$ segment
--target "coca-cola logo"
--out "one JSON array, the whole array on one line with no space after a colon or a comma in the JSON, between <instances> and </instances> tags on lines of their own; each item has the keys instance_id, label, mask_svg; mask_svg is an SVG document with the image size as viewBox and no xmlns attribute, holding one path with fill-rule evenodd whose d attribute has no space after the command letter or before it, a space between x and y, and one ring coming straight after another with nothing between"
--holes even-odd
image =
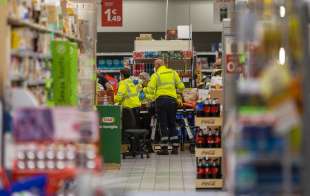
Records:
<instances>
[{"instance_id":1,"label":"coca-cola logo","mask_svg":"<svg viewBox=\"0 0 310 196\"><path fill-rule=\"evenodd\" d=\"M208 182L204 182L203 181L202 186L210 187L208 186L216 186L216 182L214 181L206 181Z\"/></svg>"},{"instance_id":2,"label":"coca-cola logo","mask_svg":"<svg viewBox=\"0 0 310 196\"><path fill-rule=\"evenodd\" d=\"M210 150L208 151L204 151L200 154L205 155L215 155L216 153L216 151L214 150Z\"/></svg>"},{"instance_id":3,"label":"coca-cola logo","mask_svg":"<svg viewBox=\"0 0 310 196\"><path fill-rule=\"evenodd\" d=\"M102 120L103 123L113 123L114 122L114 118L112 117L103 117Z\"/></svg>"},{"instance_id":4,"label":"coca-cola logo","mask_svg":"<svg viewBox=\"0 0 310 196\"><path fill-rule=\"evenodd\" d=\"M207 120L203 121L203 123L208 124L215 124L215 120Z\"/></svg>"}]
</instances>

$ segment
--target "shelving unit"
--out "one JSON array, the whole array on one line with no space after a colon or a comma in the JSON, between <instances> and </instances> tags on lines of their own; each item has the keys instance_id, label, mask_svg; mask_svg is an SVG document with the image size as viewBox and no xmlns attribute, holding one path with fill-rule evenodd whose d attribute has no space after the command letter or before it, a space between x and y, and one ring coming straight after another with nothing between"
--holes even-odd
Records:
<instances>
[{"instance_id":1,"label":"shelving unit","mask_svg":"<svg viewBox=\"0 0 310 196\"><path fill-rule=\"evenodd\" d=\"M51 54L46 54L40 53L29 51L21 51L23 50L19 51L13 50L11 52L11 56L15 56L21 58L30 58L44 60L50 60L52 59Z\"/></svg>"},{"instance_id":2,"label":"shelving unit","mask_svg":"<svg viewBox=\"0 0 310 196\"><path fill-rule=\"evenodd\" d=\"M45 74L51 71L50 63L52 62L52 56L50 50L47 50L50 52L37 52L33 50L28 48L24 49L12 49L9 45L8 53L11 59L11 66L9 66L10 83L9 85L13 84L20 87L25 88L25 87L32 91L32 93L36 94L40 100L45 100L45 103L41 102L41 104L45 105L47 101L47 92L45 89L46 84L46 79ZM57 39L61 38L62 39L77 43L79 47L82 47L83 41L79 38L60 31L54 30L46 26L30 21L21 19L8 15L6 19L9 31L7 32L11 33L15 29L28 29L31 31L41 34L49 34ZM35 70L39 69L41 71L37 74ZM46 98L39 97L41 96ZM17 71L17 73L14 72Z\"/></svg>"},{"instance_id":3,"label":"shelving unit","mask_svg":"<svg viewBox=\"0 0 310 196\"><path fill-rule=\"evenodd\" d=\"M201 72L204 73L214 73L220 71L222 71L222 69L202 69Z\"/></svg>"},{"instance_id":4,"label":"shelving unit","mask_svg":"<svg viewBox=\"0 0 310 196\"><path fill-rule=\"evenodd\" d=\"M120 73L121 70L119 69L109 69L111 70L107 69L97 69L97 73Z\"/></svg>"},{"instance_id":5,"label":"shelving unit","mask_svg":"<svg viewBox=\"0 0 310 196\"><path fill-rule=\"evenodd\" d=\"M23 20L10 16L8 18L8 23L10 26L18 28L19 27L28 28L32 30L37 31L41 33L50 33L55 35L56 36L62 37L74 42L76 42L80 44L82 43L82 40L73 36L62 33L63 32L53 30L41 25L28 21Z\"/></svg>"}]
</instances>

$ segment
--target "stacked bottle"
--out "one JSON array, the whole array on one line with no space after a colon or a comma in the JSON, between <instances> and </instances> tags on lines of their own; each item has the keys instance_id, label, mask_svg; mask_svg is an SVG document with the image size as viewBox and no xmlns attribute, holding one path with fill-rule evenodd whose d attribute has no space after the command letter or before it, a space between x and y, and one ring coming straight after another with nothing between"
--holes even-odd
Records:
<instances>
[{"instance_id":1,"label":"stacked bottle","mask_svg":"<svg viewBox=\"0 0 310 196\"><path fill-rule=\"evenodd\" d=\"M221 158L215 158L211 159L207 157L203 157L205 158L197 158L197 179L219 179L222 177L221 170Z\"/></svg>"},{"instance_id":2,"label":"stacked bottle","mask_svg":"<svg viewBox=\"0 0 310 196\"><path fill-rule=\"evenodd\" d=\"M220 127L212 128L207 128L203 129L199 127L196 127L196 139L195 137L196 147L199 148L221 148L221 132Z\"/></svg>"},{"instance_id":3,"label":"stacked bottle","mask_svg":"<svg viewBox=\"0 0 310 196\"><path fill-rule=\"evenodd\" d=\"M196 109L197 115L197 117L220 117L220 113L221 109L220 107L220 103L218 99L208 99L203 102L197 103Z\"/></svg>"}]
</instances>

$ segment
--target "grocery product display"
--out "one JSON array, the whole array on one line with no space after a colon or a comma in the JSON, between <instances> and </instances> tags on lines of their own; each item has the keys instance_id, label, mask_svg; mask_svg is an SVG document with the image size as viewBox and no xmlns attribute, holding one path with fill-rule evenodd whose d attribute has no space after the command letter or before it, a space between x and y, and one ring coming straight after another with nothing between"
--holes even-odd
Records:
<instances>
[{"instance_id":1,"label":"grocery product display","mask_svg":"<svg viewBox=\"0 0 310 196\"><path fill-rule=\"evenodd\" d=\"M235 122L237 130L228 140L234 142L226 148L234 148L233 154L235 161L232 177L230 181L233 193L237 195L247 194L251 195L255 194L262 195L266 194L277 195L302 195L302 191L301 140L301 123L303 102L301 98L302 89L301 84L301 72L303 51L301 21L296 18L302 16L299 7L289 0L283 3L270 1L252 2L251 7L243 8L239 6L239 23L240 27L236 32L241 40L250 47L240 49L234 53L235 61L240 67L244 66L248 70L236 70L235 75L245 75L245 79L237 81L236 90L236 115ZM251 37L255 33L251 31L245 33L249 27L243 25L249 22L260 26L261 32L258 37ZM283 7L288 11L285 17L271 10ZM240 60L241 56L247 57L246 61ZM246 12L258 8L258 10L252 13ZM232 54L228 54L228 61ZM232 155L227 155L228 160ZM229 66L226 70L230 72ZM294 39L292 34L294 31Z\"/></svg>"}]
</instances>

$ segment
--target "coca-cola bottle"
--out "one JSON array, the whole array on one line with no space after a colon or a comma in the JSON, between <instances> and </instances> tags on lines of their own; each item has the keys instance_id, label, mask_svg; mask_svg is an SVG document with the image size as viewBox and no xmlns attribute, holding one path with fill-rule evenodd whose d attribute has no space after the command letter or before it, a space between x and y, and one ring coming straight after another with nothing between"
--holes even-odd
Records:
<instances>
[{"instance_id":1,"label":"coca-cola bottle","mask_svg":"<svg viewBox=\"0 0 310 196\"><path fill-rule=\"evenodd\" d=\"M202 129L198 128L197 129L196 136L195 140L197 148L203 148L205 144L205 142Z\"/></svg>"},{"instance_id":2,"label":"coca-cola bottle","mask_svg":"<svg viewBox=\"0 0 310 196\"><path fill-rule=\"evenodd\" d=\"M216 148L220 148L221 146L221 136L219 128L216 128L215 131L215 136L213 137L215 137L214 141L214 145Z\"/></svg>"},{"instance_id":3,"label":"coca-cola bottle","mask_svg":"<svg viewBox=\"0 0 310 196\"><path fill-rule=\"evenodd\" d=\"M211 170L212 178L214 178L215 179L220 177L219 168L218 160L217 159L212 161Z\"/></svg>"},{"instance_id":4,"label":"coca-cola bottle","mask_svg":"<svg viewBox=\"0 0 310 196\"><path fill-rule=\"evenodd\" d=\"M204 109L205 117L210 117L211 108L211 104L209 100L206 100L205 102Z\"/></svg>"},{"instance_id":5,"label":"coca-cola bottle","mask_svg":"<svg viewBox=\"0 0 310 196\"><path fill-rule=\"evenodd\" d=\"M215 99L216 112L215 113L217 114L214 114L218 117L220 117L221 110L221 106L219 100L217 99Z\"/></svg>"},{"instance_id":6,"label":"coca-cola bottle","mask_svg":"<svg viewBox=\"0 0 310 196\"><path fill-rule=\"evenodd\" d=\"M205 176L205 171L203 165L202 159L200 158L198 158L197 165L197 179L203 179Z\"/></svg>"},{"instance_id":7,"label":"coca-cola bottle","mask_svg":"<svg viewBox=\"0 0 310 196\"><path fill-rule=\"evenodd\" d=\"M204 165L204 169L205 177L206 179L210 179L212 176L211 166L210 162L208 158L204 158L203 160L205 161L203 161Z\"/></svg>"},{"instance_id":8,"label":"coca-cola bottle","mask_svg":"<svg viewBox=\"0 0 310 196\"><path fill-rule=\"evenodd\" d=\"M206 139L206 143L208 148L213 148L214 146L214 138L212 132L212 131L209 127L208 129Z\"/></svg>"},{"instance_id":9,"label":"coca-cola bottle","mask_svg":"<svg viewBox=\"0 0 310 196\"><path fill-rule=\"evenodd\" d=\"M210 116L213 117L217 117L217 110L218 112L216 102L213 98L211 101L210 108Z\"/></svg>"}]
</instances>

